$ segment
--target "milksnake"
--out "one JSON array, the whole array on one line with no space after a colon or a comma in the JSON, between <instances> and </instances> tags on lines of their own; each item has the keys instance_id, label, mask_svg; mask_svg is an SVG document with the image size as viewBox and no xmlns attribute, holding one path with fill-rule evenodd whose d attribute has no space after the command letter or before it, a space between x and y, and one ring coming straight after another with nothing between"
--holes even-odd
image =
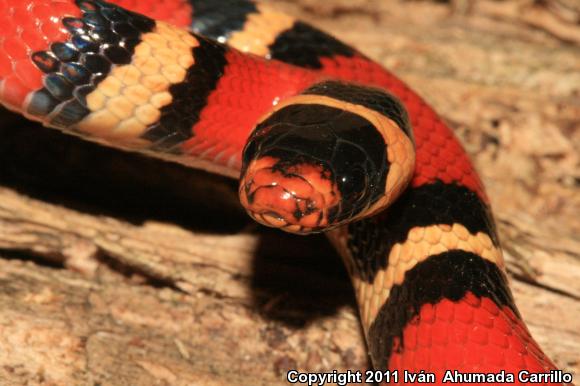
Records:
<instances>
[{"instance_id":1,"label":"milksnake","mask_svg":"<svg viewBox=\"0 0 580 386\"><path fill-rule=\"evenodd\" d=\"M169 0L165 2L126 0L0 0L0 101L2 105L44 125L106 145L139 152L240 179L240 199L250 215L263 224L295 233L325 232L345 263L356 293L370 357L376 370L433 371L439 378L448 369L466 372L548 372L556 369L531 336L516 307L507 283L504 262L485 190L465 151L442 119L401 80L353 48L327 34L267 6L245 0Z\"/></svg>"}]
</instances>

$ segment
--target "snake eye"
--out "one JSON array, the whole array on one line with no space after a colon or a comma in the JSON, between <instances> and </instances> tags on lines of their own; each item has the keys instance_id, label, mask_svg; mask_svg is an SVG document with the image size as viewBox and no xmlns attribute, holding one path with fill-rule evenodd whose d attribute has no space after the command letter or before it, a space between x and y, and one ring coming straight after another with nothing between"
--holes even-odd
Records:
<instances>
[{"instance_id":1,"label":"snake eye","mask_svg":"<svg viewBox=\"0 0 580 386\"><path fill-rule=\"evenodd\" d=\"M368 178L365 172L360 167L355 167L346 174L341 176L338 180L339 185L341 186L341 190L344 194L343 200L353 201L357 200L364 195L364 192L368 186L367 184Z\"/></svg>"}]
</instances>

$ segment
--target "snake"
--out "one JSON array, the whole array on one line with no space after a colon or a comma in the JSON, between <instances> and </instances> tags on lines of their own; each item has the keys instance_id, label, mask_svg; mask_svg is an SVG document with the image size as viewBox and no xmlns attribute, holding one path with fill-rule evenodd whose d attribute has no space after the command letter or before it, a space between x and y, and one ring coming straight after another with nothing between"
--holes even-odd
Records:
<instances>
[{"instance_id":1,"label":"snake","mask_svg":"<svg viewBox=\"0 0 580 386\"><path fill-rule=\"evenodd\" d=\"M343 260L352 281L372 366L379 371L429 372L436 375L440 385L445 372L552 374L558 370L532 337L514 302L487 194L465 150L442 118L404 82L362 53L319 29L263 4L245 0L168 0L164 2L128 0L0 0L0 101L3 106L45 126L120 149L134 151L238 179L240 201L252 218L263 224L297 234L324 232ZM546 375L538 384L563 383ZM516 377L515 384L527 382Z\"/></svg>"}]
</instances>

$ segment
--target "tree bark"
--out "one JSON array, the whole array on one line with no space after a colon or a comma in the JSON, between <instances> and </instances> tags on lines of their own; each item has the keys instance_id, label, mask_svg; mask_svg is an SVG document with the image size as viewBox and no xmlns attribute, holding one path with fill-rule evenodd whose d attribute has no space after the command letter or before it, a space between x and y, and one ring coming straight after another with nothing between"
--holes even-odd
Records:
<instances>
[{"instance_id":1,"label":"tree bark","mask_svg":"<svg viewBox=\"0 0 580 386\"><path fill-rule=\"evenodd\" d=\"M339 258L322 236L295 237L259 227L248 220L237 202L235 182L172 164L91 144L44 128L3 111L0 136L0 385L285 385L285 372L292 367L303 371L364 370L369 366L352 290ZM335 0L331 2L306 0L276 4L334 34L396 72L425 98L450 122L476 163L490 195L502 239L516 301L534 337L560 368L578 375L580 370L580 232L579 158L577 150L580 134L580 64L578 47L534 20L516 20L518 13L505 9L530 6L527 2L506 0L499 12L495 2L451 3ZM577 23L567 21L565 37L578 35Z\"/></svg>"}]
</instances>

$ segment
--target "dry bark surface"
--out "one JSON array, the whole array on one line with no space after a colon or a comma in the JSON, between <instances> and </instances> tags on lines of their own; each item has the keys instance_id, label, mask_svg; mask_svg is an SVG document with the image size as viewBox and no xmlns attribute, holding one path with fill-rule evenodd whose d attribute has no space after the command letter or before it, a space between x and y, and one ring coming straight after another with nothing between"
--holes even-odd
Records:
<instances>
[{"instance_id":1,"label":"dry bark surface","mask_svg":"<svg viewBox=\"0 0 580 386\"><path fill-rule=\"evenodd\" d=\"M171 164L96 146L40 127L3 111L0 135L0 385L285 385L285 371L293 367L304 371L361 370L369 367L352 291L339 259L323 237L295 237L260 228L247 219L237 203L234 182ZM278 2L278 6L331 32L392 69L435 106L457 132L482 174L498 221L516 301L535 338L559 367L580 376L580 193L579 147L580 143L580 47L577 2L571 1L455 1L451 3L347 0Z\"/></svg>"}]
</instances>

